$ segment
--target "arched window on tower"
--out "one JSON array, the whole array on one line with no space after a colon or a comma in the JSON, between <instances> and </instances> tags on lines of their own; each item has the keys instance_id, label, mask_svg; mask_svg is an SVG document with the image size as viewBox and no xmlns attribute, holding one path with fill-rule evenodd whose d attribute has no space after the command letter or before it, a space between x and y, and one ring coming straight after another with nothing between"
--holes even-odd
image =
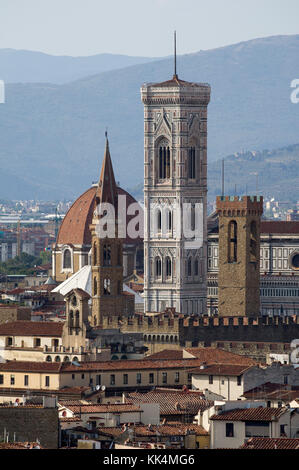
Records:
<instances>
[{"instance_id":1,"label":"arched window on tower","mask_svg":"<svg viewBox=\"0 0 299 470\"><path fill-rule=\"evenodd\" d=\"M93 285L94 283L93 287L94 295L97 295L97 280L95 276L94 281Z\"/></svg>"},{"instance_id":2,"label":"arched window on tower","mask_svg":"<svg viewBox=\"0 0 299 470\"><path fill-rule=\"evenodd\" d=\"M188 178L190 179L194 179L196 178L196 174L195 155L195 147L191 147L188 151Z\"/></svg>"},{"instance_id":3,"label":"arched window on tower","mask_svg":"<svg viewBox=\"0 0 299 470\"><path fill-rule=\"evenodd\" d=\"M172 212L173 211L169 210L167 212L167 230L169 233L172 229Z\"/></svg>"},{"instance_id":4,"label":"arched window on tower","mask_svg":"<svg viewBox=\"0 0 299 470\"><path fill-rule=\"evenodd\" d=\"M194 262L194 275L197 276L199 275L199 261L197 257Z\"/></svg>"},{"instance_id":5,"label":"arched window on tower","mask_svg":"<svg viewBox=\"0 0 299 470\"><path fill-rule=\"evenodd\" d=\"M69 327L73 327L74 325L74 317L73 310L70 310L69 315Z\"/></svg>"},{"instance_id":6,"label":"arched window on tower","mask_svg":"<svg viewBox=\"0 0 299 470\"><path fill-rule=\"evenodd\" d=\"M171 277L172 273L172 264L171 259L168 255L166 258L166 277L169 278Z\"/></svg>"},{"instance_id":7,"label":"arched window on tower","mask_svg":"<svg viewBox=\"0 0 299 470\"><path fill-rule=\"evenodd\" d=\"M237 262L237 222L235 221L230 221L228 227L228 263L232 263Z\"/></svg>"},{"instance_id":8,"label":"arched window on tower","mask_svg":"<svg viewBox=\"0 0 299 470\"><path fill-rule=\"evenodd\" d=\"M63 253L63 268L66 269L71 269L71 251L69 249L65 249Z\"/></svg>"},{"instance_id":9,"label":"arched window on tower","mask_svg":"<svg viewBox=\"0 0 299 470\"><path fill-rule=\"evenodd\" d=\"M190 256L187 261L187 276L189 276L189 278L192 274L192 259Z\"/></svg>"},{"instance_id":10,"label":"arched window on tower","mask_svg":"<svg viewBox=\"0 0 299 470\"><path fill-rule=\"evenodd\" d=\"M111 283L109 278L105 278L104 281L103 287L103 291L104 295L110 295L111 293Z\"/></svg>"},{"instance_id":11,"label":"arched window on tower","mask_svg":"<svg viewBox=\"0 0 299 470\"><path fill-rule=\"evenodd\" d=\"M93 248L93 264L95 267L98 263L97 262L97 248L96 243L94 243Z\"/></svg>"},{"instance_id":12,"label":"arched window on tower","mask_svg":"<svg viewBox=\"0 0 299 470\"><path fill-rule=\"evenodd\" d=\"M256 221L252 221L250 225L250 262L256 262L257 260L257 228Z\"/></svg>"},{"instance_id":13,"label":"arched window on tower","mask_svg":"<svg viewBox=\"0 0 299 470\"><path fill-rule=\"evenodd\" d=\"M159 232L161 232L162 226L162 214L160 209L158 209L156 214L157 230Z\"/></svg>"},{"instance_id":14,"label":"arched window on tower","mask_svg":"<svg viewBox=\"0 0 299 470\"><path fill-rule=\"evenodd\" d=\"M75 316L76 314L75 319L75 327L79 327L79 323L80 317L79 311L77 309Z\"/></svg>"},{"instance_id":15,"label":"arched window on tower","mask_svg":"<svg viewBox=\"0 0 299 470\"><path fill-rule=\"evenodd\" d=\"M191 220L190 225L191 231L195 231L195 206L193 203L191 206Z\"/></svg>"},{"instance_id":16,"label":"arched window on tower","mask_svg":"<svg viewBox=\"0 0 299 470\"><path fill-rule=\"evenodd\" d=\"M157 256L155 259L155 273L157 278L160 278L162 274L162 267L161 258Z\"/></svg>"},{"instance_id":17,"label":"arched window on tower","mask_svg":"<svg viewBox=\"0 0 299 470\"><path fill-rule=\"evenodd\" d=\"M169 179L170 177L170 149L168 141L164 139L160 143L158 149L158 164L159 178L162 179Z\"/></svg>"},{"instance_id":18,"label":"arched window on tower","mask_svg":"<svg viewBox=\"0 0 299 470\"><path fill-rule=\"evenodd\" d=\"M110 266L111 264L111 246L109 245L104 244L103 249L103 265L106 266Z\"/></svg>"}]
</instances>

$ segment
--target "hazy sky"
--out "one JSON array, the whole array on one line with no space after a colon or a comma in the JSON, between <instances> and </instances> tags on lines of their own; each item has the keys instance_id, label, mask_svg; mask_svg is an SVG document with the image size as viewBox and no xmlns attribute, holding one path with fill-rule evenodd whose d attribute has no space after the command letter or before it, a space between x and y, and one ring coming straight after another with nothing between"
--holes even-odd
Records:
<instances>
[{"instance_id":1,"label":"hazy sky","mask_svg":"<svg viewBox=\"0 0 299 470\"><path fill-rule=\"evenodd\" d=\"M203 49L209 49L258 37L282 34L299 34L299 0L81 0L0 0L0 48L10 48L36 50L58 55L90 55L104 52L146 56L164 56L172 53L173 30L177 29L177 54L194 52Z\"/></svg>"}]
</instances>

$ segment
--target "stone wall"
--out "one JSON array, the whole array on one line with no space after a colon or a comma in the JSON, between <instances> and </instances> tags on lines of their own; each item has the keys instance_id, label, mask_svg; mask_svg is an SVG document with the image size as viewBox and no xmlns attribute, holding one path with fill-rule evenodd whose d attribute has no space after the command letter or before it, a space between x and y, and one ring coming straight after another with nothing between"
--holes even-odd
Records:
<instances>
[{"instance_id":1,"label":"stone wall","mask_svg":"<svg viewBox=\"0 0 299 470\"><path fill-rule=\"evenodd\" d=\"M181 319L179 329L180 343L183 347L186 342L192 342L192 346L197 347L201 341L206 346L210 346L213 341L230 341L257 342L289 343L293 340L299 337L299 316L293 317L259 317L255 318L239 317L231 317L217 318L209 317L197 319Z\"/></svg>"},{"instance_id":2,"label":"stone wall","mask_svg":"<svg viewBox=\"0 0 299 470\"><path fill-rule=\"evenodd\" d=\"M58 412L57 408L50 408L23 406L0 406L0 436L3 436L4 430L5 428L7 433L9 433L9 439L10 441L14 439L14 432L15 434L15 440L22 442L32 442L38 439L40 442L42 447L49 449L57 449L59 444L59 425Z\"/></svg>"},{"instance_id":3,"label":"stone wall","mask_svg":"<svg viewBox=\"0 0 299 470\"><path fill-rule=\"evenodd\" d=\"M7 304L7 305L2 304L1 306L0 304L0 324L2 323L14 321L19 320L31 320L31 309L27 307L23 307L16 305L11 305Z\"/></svg>"},{"instance_id":4,"label":"stone wall","mask_svg":"<svg viewBox=\"0 0 299 470\"><path fill-rule=\"evenodd\" d=\"M187 316L171 312L149 316L135 315L128 317L104 317L103 328L119 328L123 332L138 332L143 334L144 345L148 347L150 354L165 349L178 349L184 347L194 347L215 346L228 349L239 354L251 355L265 361L268 353L289 353L289 347L285 350L292 340L299 338L299 316L285 317L229 317ZM242 343L254 343L254 345L244 347ZM262 347L256 343L268 343ZM237 343L233 347L228 342ZM217 345L218 342L222 342L223 346ZM277 343L276 347L269 343Z\"/></svg>"}]
</instances>

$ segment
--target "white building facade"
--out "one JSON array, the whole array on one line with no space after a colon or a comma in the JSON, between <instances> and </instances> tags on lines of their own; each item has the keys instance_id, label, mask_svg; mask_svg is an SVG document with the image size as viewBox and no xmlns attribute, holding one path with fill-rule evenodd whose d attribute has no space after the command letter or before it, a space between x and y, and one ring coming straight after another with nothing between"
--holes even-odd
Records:
<instances>
[{"instance_id":1,"label":"white building facade","mask_svg":"<svg viewBox=\"0 0 299 470\"><path fill-rule=\"evenodd\" d=\"M144 239L145 281L144 286L145 312L164 311L166 307L174 308L179 312L187 314L196 313L206 313L206 269L207 249L206 205L207 189L207 108L210 98L210 85L202 83L193 83L182 81L175 74L172 80L155 84L145 84L141 89L141 95L144 106L144 192L145 212Z\"/></svg>"}]
</instances>

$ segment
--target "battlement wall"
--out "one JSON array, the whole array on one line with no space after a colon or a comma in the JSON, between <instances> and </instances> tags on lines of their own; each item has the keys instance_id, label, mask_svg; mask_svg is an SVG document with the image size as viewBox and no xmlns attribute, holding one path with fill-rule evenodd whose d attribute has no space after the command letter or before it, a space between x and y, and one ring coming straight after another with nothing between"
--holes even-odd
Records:
<instances>
[{"instance_id":1,"label":"battlement wall","mask_svg":"<svg viewBox=\"0 0 299 470\"><path fill-rule=\"evenodd\" d=\"M186 342L192 341L192 345L196 347L198 343L203 343L207 346L211 345L213 341L233 341L256 342L290 343L293 340L299 338L299 316L291 317L258 317L254 318L242 317L226 317L218 318L214 317L203 318L196 320L191 318L182 320L180 324L180 343L183 347Z\"/></svg>"},{"instance_id":2,"label":"battlement wall","mask_svg":"<svg viewBox=\"0 0 299 470\"><path fill-rule=\"evenodd\" d=\"M217 196L216 201L216 207L217 211L220 215L239 216L244 216L251 213L262 215L263 211L263 196ZM227 212L230 211L230 213Z\"/></svg>"},{"instance_id":3,"label":"battlement wall","mask_svg":"<svg viewBox=\"0 0 299 470\"><path fill-rule=\"evenodd\" d=\"M289 343L294 339L299 338L299 316L294 316L282 317L278 316L274 317L263 316L259 317L224 317L190 316L179 314L159 314L150 316L136 315L130 317L104 317L103 328L118 328L123 332L139 332L146 336L155 334L155 341L162 341L162 335L165 341L166 336L179 335L179 343L182 347L191 342L194 345L201 343L208 345L215 341L241 341L268 342Z\"/></svg>"}]
</instances>

